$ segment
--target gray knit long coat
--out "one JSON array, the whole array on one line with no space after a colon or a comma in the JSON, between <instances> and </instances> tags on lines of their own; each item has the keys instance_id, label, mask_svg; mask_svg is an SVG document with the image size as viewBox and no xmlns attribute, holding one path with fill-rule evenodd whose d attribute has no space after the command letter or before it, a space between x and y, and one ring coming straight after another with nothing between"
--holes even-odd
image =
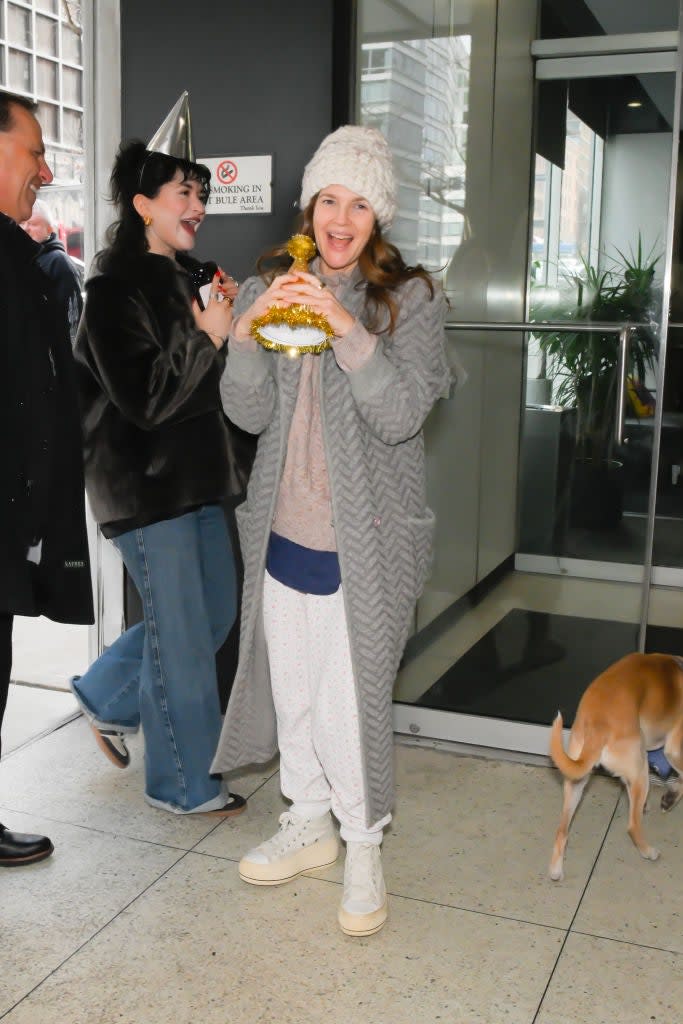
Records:
<instances>
[{"instance_id":1,"label":"gray knit long coat","mask_svg":"<svg viewBox=\"0 0 683 1024\"><path fill-rule=\"evenodd\" d=\"M434 402L448 393L451 375L444 352L444 296L437 287L432 299L423 280L415 277L396 290L399 311L393 335L382 334L372 358L360 369L348 374L340 369L331 350L319 356L321 407L324 441L359 712L369 826L390 812L393 798L392 686L408 634L416 600L422 591L431 561L434 517L426 505L422 425ZM276 726L263 628L262 595L266 553L300 375L301 361L260 349L255 353L230 348L221 387L225 411L238 426L260 436L246 500L236 511L245 570L239 662L223 727L211 771L225 772L270 759L277 750ZM341 304L364 322L365 286L358 269L334 290ZM235 314L249 307L264 286L260 278L251 278L240 288Z\"/></svg>"}]
</instances>

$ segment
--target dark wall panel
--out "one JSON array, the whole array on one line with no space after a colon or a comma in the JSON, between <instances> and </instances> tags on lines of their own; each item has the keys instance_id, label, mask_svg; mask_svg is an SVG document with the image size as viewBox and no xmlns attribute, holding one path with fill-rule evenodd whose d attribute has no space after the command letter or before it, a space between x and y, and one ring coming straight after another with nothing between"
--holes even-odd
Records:
<instances>
[{"instance_id":1,"label":"dark wall panel","mask_svg":"<svg viewBox=\"0 0 683 1024\"><path fill-rule=\"evenodd\" d=\"M348 89L343 81L346 54L333 49L334 28L340 37L340 17L350 18L349 0L287 0L286 4L269 0L225 0L221 5L207 0L121 0L122 96L123 136L149 139L184 88L189 92L195 149L198 156L273 154L273 213L269 215L216 215L205 218L194 253L201 259L213 258L240 281L253 272L255 259L270 246L289 237L296 214L303 167L325 134L333 128L333 106L337 119L345 120L343 108ZM222 705L226 703L237 659L238 623L218 655L218 674ZM128 625L142 617L138 595L128 580L126 609ZM229 524L236 544L233 517L229 512Z\"/></svg>"},{"instance_id":2,"label":"dark wall panel","mask_svg":"<svg viewBox=\"0 0 683 1024\"><path fill-rule=\"evenodd\" d=\"M269 0L227 0L220 5L208 0L165 0L162 4L148 0L121 0L123 136L148 139L184 89L189 91L195 148L197 155L274 155L273 213L269 215L217 215L207 217L199 235L195 254L202 259L214 258L240 281L252 271L256 256L291 233L303 168L319 142L332 126L333 0L289 0L286 4Z\"/></svg>"}]
</instances>

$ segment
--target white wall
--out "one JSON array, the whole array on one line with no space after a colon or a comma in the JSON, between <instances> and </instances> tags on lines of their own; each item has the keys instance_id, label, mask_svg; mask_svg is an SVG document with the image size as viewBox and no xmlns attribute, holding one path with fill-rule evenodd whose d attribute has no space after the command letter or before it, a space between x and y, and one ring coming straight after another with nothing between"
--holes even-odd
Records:
<instances>
[{"instance_id":1,"label":"white wall","mask_svg":"<svg viewBox=\"0 0 683 1024\"><path fill-rule=\"evenodd\" d=\"M644 258L654 249L655 254L662 253L662 258L657 266L657 279L661 280L663 269L672 141L670 132L633 135L617 135L605 143L604 154L601 226L600 232L601 252L610 257L615 256L615 246L627 256L637 247L639 231L642 241Z\"/></svg>"}]
</instances>

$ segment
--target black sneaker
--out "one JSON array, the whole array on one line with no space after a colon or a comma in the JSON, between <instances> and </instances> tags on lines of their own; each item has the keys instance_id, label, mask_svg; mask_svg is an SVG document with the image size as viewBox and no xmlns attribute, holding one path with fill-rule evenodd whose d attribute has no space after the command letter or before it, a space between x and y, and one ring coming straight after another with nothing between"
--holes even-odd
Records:
<instances>
[{"instance_id":1,"label":"black sneaker","mask_svg":"<svg viewBox=\"0 0 683 1024\"><path fill-rule=\"evenodd\" d=\"M84 704L74 684L82 677L75 675L69 681L71 690L83 714L92 730L98 745L110 762L119 768L126 768L130 762L130 755L124 739L124 733L111 726L99 725L94 723L92 713Z\"/></svg>"},{"instance_id":2,"label":"black sneaker","mask_svg":"<svg viewBox=\"0 0 683 1024\"><path fill-rule=\"evenodd\" d=\"M247 806L246 799L234 793L230 793L227 802L223 807L214 810L195 812L197 813L216 817L227 818L239 815L244 812Z\"/></svg>"},{"instance_id":3,"label":"black sneaker","mask_svg":"<svg viewBox=\"0 0 683 1024\"><path fill-rule=\"evenodd\" d=\"M90 725L98 745L107 758L118 768L126 768L130 762L130 755L125 743L124 734L113 729L107 730L99 728L90 721Z\"/></svg>"}]
</instances>

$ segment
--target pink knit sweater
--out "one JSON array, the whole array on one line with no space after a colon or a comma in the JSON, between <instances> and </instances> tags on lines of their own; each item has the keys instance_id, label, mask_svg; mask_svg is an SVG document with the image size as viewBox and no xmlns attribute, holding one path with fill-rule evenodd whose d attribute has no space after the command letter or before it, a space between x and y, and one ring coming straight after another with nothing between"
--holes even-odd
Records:
<instances>
[{"instance_id":1,"label":"pink knit sweater","mask_svg":"<svg viewBox=\"0 0 683 1024\"><path fill-rule=\"evenodd\" d=\"M272 527L276 533L302 546L321 551L336 551L336 541L322 428L320 400L320 356L309 354L300 357L302 362L297 398L289 432L287 450ZM348 334L332 339L333 350L338 366L347 373L352 373L362 367L372 355L377 343L377 336L370 334L357 319ZM343 275L319 276L336 295L344 279ZM229 344L243 350L256 349L257 342L252 338L239 342L231 334Z\"/></svg>"}]
</instances>

